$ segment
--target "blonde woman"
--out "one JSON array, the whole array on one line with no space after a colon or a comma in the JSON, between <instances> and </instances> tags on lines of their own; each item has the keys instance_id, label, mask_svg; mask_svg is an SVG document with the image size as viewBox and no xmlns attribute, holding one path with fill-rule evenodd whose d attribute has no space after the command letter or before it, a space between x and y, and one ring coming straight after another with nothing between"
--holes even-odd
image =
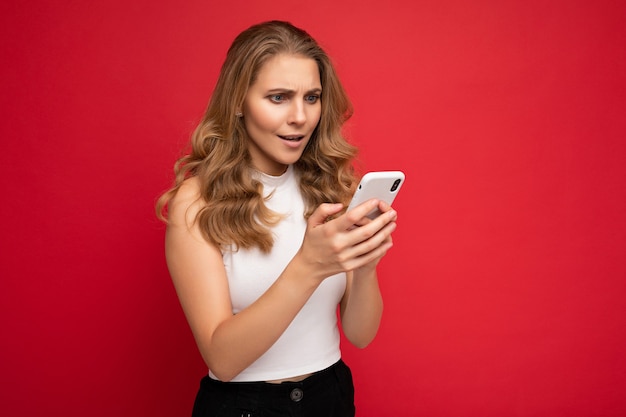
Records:
<instances>
[{"instance_id":1,"label":"blonde woman","mask_svg":"<svg viewBox=\"0 0 626 417\"><path fill-rule=\"evenodd\" d=\"M380 200L371 200L345 213L357 181L352 164L357 150L342 137L341 126L351 115L351 104L327 55L306 32L286 22L274 21L254 25L238 35L230 47L205 115L192 136L190 151L175 164L176 184L157 201L157 214L167 222L165 245L168 266L177 294L202 356L210 372L202 379L193 410L193 416L354 416L354 389L350 370L341 358L337 308L345 337L357 347L366 347L377 334L383 306L375 268L392 244L391 234L396 227L396 212ZM376 206L384 213L372 221L364 216Z\"/></svg>"}]
</instances>

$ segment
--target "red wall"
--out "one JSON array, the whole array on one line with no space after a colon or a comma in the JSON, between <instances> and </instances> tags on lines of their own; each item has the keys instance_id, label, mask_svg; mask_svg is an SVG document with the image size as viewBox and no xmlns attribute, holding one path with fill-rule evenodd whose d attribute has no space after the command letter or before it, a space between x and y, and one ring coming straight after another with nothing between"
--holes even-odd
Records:
<instances>
[{"instance_id":1,"label":"red wall","mask_svg":"<svg viewBox=\"0 0 626 417\"><path fill-rule=\"evenodd\" d=\"M171 166L204 108L230 40L252 23L272 18L286 19L306 28L329 50L354 101L356 112L349 130L367 169L403 169L407 175L406 187L395 205L401 214L394 247L381 266L381 283L387 306L378 339L364 351L345 346L345 357L354 369L359 416L626 416L625 308L626 284L626 167L626 6L621 1L352 1L320 0L306 3L283 0L243 2L111 0L103 2L20 1L0 4L1 173L0 330L0 414L7 416L188 416L199 378L206 372L183 317L165 267L162 245L164 227L152 215L154 198L171 183Z\"/></svg>"}]
</instances>

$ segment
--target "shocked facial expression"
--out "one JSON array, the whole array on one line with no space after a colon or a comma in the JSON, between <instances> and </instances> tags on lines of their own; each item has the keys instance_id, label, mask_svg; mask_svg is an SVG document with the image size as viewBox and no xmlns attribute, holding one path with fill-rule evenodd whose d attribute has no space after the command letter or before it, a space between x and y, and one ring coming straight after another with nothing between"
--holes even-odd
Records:
<instances>
[{"instance_id":1,"label":"shocked facial expression","mask_svg":"<svg viewBox=\"0 0 626 417\"><path fill-rule=\"evenodd\" d=\"M296 162L301 156L321 117L321 95L322 89L318 66L315 60L298 55L282 54L273 57L262 65L256 79L249 89L245 98L242 110L245 127L249 138L248 147L254 168L269 175L279 175L286 171L287 166Z\"/></svg>"}]
</instances>

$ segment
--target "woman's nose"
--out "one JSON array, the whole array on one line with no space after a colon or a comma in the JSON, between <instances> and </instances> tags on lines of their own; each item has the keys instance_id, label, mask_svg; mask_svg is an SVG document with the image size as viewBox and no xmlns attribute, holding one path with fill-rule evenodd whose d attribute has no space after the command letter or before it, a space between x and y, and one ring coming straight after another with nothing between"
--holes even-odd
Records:
<instances>
[{"instance_id":1,"label":"woman's nose","mask_svg":"<svg viewBox=\"0 0 626 417\"><path fill-rule=\"evenodd\" d=\"M303 103L300 103L296 100L294 100L291 107L288 120L288 124L303 124L306 120L306 112Z\"/></svg>"}]
</instances>

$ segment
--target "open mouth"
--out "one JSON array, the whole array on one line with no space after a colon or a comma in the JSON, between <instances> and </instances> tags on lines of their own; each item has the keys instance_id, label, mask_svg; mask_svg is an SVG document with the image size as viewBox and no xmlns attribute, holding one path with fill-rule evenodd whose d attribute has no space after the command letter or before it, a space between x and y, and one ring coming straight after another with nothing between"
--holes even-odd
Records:
<instances>
[{"instance_id":1,"label":"open mouth","mask_svg":"<svg viewBox=\"0 0 626 417\"><path fill-rule=\"evenodd\" d=\"M295 142L301 141L306 136L298 135L293 135L285 136L277 135L283 140Z\"/></svg>"}]
</instances>

